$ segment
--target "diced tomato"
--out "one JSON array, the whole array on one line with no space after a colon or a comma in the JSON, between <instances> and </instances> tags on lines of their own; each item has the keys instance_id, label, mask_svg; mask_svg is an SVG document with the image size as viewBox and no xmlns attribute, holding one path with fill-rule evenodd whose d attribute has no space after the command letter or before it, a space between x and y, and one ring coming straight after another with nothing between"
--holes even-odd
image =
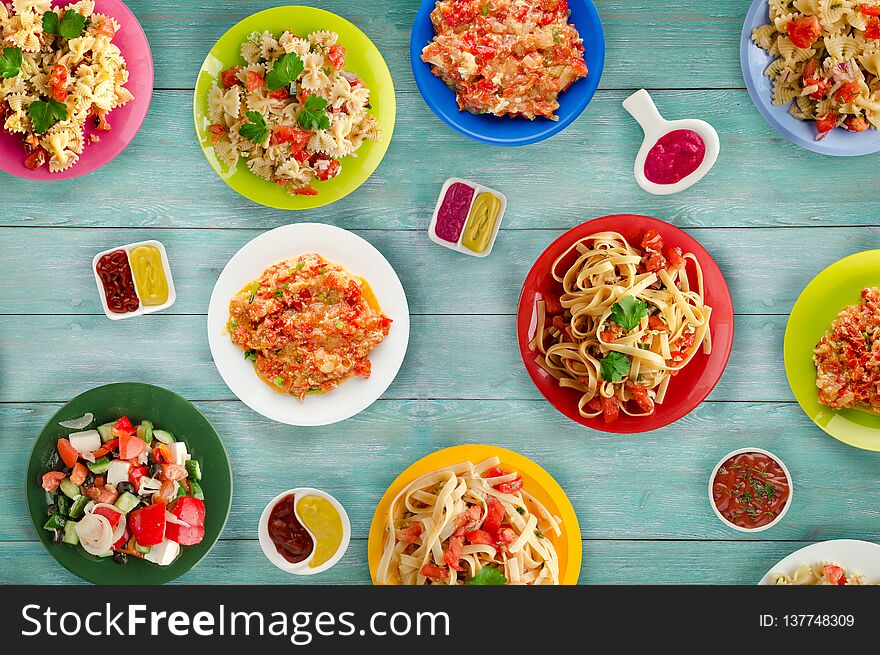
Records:
<instances>
[{"instance_id":1,"label":"diced tomato","mask_svg":"<svg viewBox=\"0 0 880 655\"><path fill-rule=\"evenodd\" d=\"M497 534L497 539L498 543L508 544L512 543L516 540L517 536L514 530L508 526L500 528Z\"/></svg>"},{"instance_id":2,"label":"diced tomato","mask_svg":"<svg viewBox=\"0 0 880 655\"><path fill-rule=\"evenodd\" d=\"M552 294L543 294L542 299L543 297L546 315L552 315L561 314L563 310L559 297Z\"/></svg>"},{"instance_id":3,"label":"diced tomato","mask_svg":"<svg viewBox=\"0 0 880 655\"><path fill-rule=\"evenodd\" d=\"M170 464L174 463L174 458L170 450L166 444L161 443L153 449L152 454L153 461L160 464Z\"/></svg>"},{"instance_id":4,"label":"diced tomato","mask_svg":"<svg viewBox=\"0 0 880 655\"><path fill-rule=\"evenodd\" d=\"M854 132L865 132L869 127L869 123L866 118L862 117L851 116L844 121L844 126L847 131Z\"/></svg>"},{"instance_id":5,"label":"diced tomato","mask_svg":"<svg viewBox=\"0 0 880 655\"><path fill-rule=\"evenodd\" d=\"M311 157L308 151L304 149L297 151L292 153L291 155L294 159L300 163L307 161Z\"/></svg>"},{"instance_id":6,"label":"diced tomato","mask_svg":"<svg viewBox=\"0 0 880 655\"><path fill-rule=\"evenodd\" d=\"M833 113L827 113L816 118L816 126L819 134L821 135L830 132L836 125L837 119L837 115Z\"/></svg>"},{"instance_id":7,"label":"diced tomato","mask_svg":"<svg viewBox=\"0 0 880 655\"><path fill-rule=\"evenodd\" d=\"M52 98L59 102L65 102L69 93L67 89L68 81L68 70L64 65L56 64L53 68L47 84L49 88Z\"/></svg>"},{"instance_id":8,"label":"diced tomato","mask_svg":"<svg viewBox=\"0 0 880 655\"><path fill-rule=\"evenodd\" d=\"M88 474L86 467L80 462L76 462L72 470L70 475L70 479L72 483L78 486L82 484L85 480Z\"/></svg>"},{"instance_id":9,"label":"diced tomato","mask_svg":"<svg viewBox=\"0 0 880 655\"><path fill-rule=\"evenodd\" d=\"M683 255L682 250L679 246L673 246L667 249L666 256L668 264L668 269L683 270L686 265L686 260Z\"/></svg>"},{"instance_id":10,"label":"diced tomato","mask_svg":"<svg viewBox=\"0 0 880 655\"><path fill-rule=\"evenodd\" d=\"M344 68L346 56L347 53L345 48L339 44L335 44L329 48L327 56L328 59L335 68L340 69Z\"/></svg>"},{"instance_id":11,"label":"diced tomato","mask_svg":"<svg viewBox=\"0 0 880 655\"><path fill-rule=\"evenodd\" d=\"M809 59L805 64L801 74L802 78L805 82L809 79L814 77L817 71L818 66L815 59Z\"/></svg>"},{"instance_id":12,"label":"diced tomato","mask_svg":"<svg viewBox=\"0 0 880 655\"><path fill-rule=\"evenodd\" d=\"M127 523L138 543L143 546L150 546L157 545L162 542L165 536L166 522L165 513L166 507L163 503L158 503L135 510L129 514Z\"/></svg>"},{"instance_id":13,"label":"diced tomato","mask_svg":"<svg viewBox=\"0 0 880 655\"><path fill-rule=\"evenodd\" d=\"M61 437L57 443L57 448L60 456L65 465L72 468L77 462L79 457L79 453L72 445L68 439Z\"/></svg>"},{"instance_id":14,"label":"diced tomato","mask_svg":"<svg viewBox=\"0 0 880 655\"><path fill-rule=\"evenodd\" d=\"M449 538L449 544L444 556L444 560L451 569L458 571L463 571L464 569L459 563L464 542L464 537L458 536L453 536Z\"/></svg>"},{"instance_id":15,"label":"diced tomato","mask_svg":"<svg viewBox=\"0 0 880 655\"><path fill-rule=\"evenodd\" d=\"M430 579L443 580L448 579L449 575L449 571L444 567L435 566L429 563L422 566L420 570L420 574L425 577Z\"/></svg>"},{"instance_id":16,"label":"diced tomato","mask_svg":"<svg viewBox=\"0 0 880 655\"><path fill-rule=\"evenodd\" d=\"M480 529L469 532L465 535L468 543L478 545L488 545L493 546L496 542L495 538L488 532L481 529Z\"/></svg>"},{"instance_id":17,"label":"diced tomato","mask_svg":"<svg viewBox=\"0 0 880 655\"><path fill-rule=\"evenodd\" d=\"M123 514L119 511L113 510L106 507L96 507L92 513L105 517L110 523L111 527L115 527L120 521Z\"/></svg>"},{"instance_id":18,"label":"diced tomato","mask_svg":"<svg viewBox=\"0 0 880 655\"><path fill-rule=\"evenodd\" d=\"M86 495L97 503L104 503L111 504L115 502L119 494L111 487L106 486L103 477L98 477L93 485L85 489L85 495Z\"/></svg>"},{"instance_id":19,"label":"diced tomato","mask_svg":"<svg viewBox=\"0 0 880 655\"><path fill-rule=\"evenodd\" d=\"M305 186L292 189L292 193L296 195L313 196L318 194L317 190L310 186Z\"/></svg>"},{"instance_id":20,"label":"diced tomato","mask_svg":"<svg viewBox=\"0 0 880 655\"><path fill-rule=\"evenodd\" d=\"M247 71L247 91L250 93L265 87L266 83L264 77L255 71Z\"/></svg>"},{"instance_id":21,"label":"diced tomato","mask_svg":"<svg viewBox=\"0 0 880 655\"><path fill-rule=\"evenodd\" d=\"M47 159L47 151L40 146L35 149L25 158L24 165L30 170L36 170L42 167L45 163Z\"/></svg>"},{"instance_id":22,"label":"diced tomato","mask_svg":"<svg viewBox=\"0 0 880 655\"><path fill-rule=\"evenodd\" d=\"M188 525L183 525L168 521L165 526L165 537L181 545L186 546L198 544L203 540L205 532L204 524L205 516L205 507L203 501L189 496L184 496L176 499L169 507L167 511Z\"/></svg>"},{"instance_id":23,"label":"diced tomato","mask_svg":"<svg viewBox=\"0 0 880 655\"><path fill-rule=\"evenodd\" d=\"M153 504L168 504L174 500L176 490L175 481L167 480L162 483L158 492L153 497Z\"/></svg>"},{"instance_id":24,"label":"diced tomato","mask_svg":"<svg viewBox=\"0 0 880 655\"><path fill-rule=\"evenodd\" d=\"M505 482L495 485L494 488L501 493L508 494L512 494L521 489L523 485L522 478L518 477L508 482Z\"/></svg>"},{"instance_id":25,"label":"diced tomato","mask_svg":"<svg viewBox=\"0 0 880 655\"><path fill-rule=\"evenodd\" d=\"M602 397L604 420L605 423L610 423L616 420L619 416L619 401L615 396L607 397Z\"/></svg>"},{"instance_id":26,"label":"diced tomato","mask_svg":"<svg viewBox=\"0 0 880 655\"><path fill-rule=\"evenodd\" d=\"M831 80L823 78L808 78L804 80L805 86L811 86L815 85L817 89L809 94L811 98L818 100L824 99L832 85Z\"/></svg>"},{"instance_id":27,"label":"diced tomato","mask_svg":"<svg viewBox=\"0 0 880 655\"><path fill-rule=\"evenodd\" d=\"M492 496L488 503L486 517L482 525L482 529L488 532L493 533L497 532L503 521L505 513L502 503Z\"/></svg>"},{"instance_id":28,"label":"diced tomato","mask_svg":"<svg viewBox=\"0 0 880 655\"><path fill-rule=\"evenodd\" d=\"M659 252L652 252L645 261L644 266L646 272L655 272L666 268L666 258Z\"/></svg>"},{"instance_id":29,"label":"diced tomato","mask_svg":"<svg viewBox=\"0 0 880 655\"><path fill-rule=\"evenodd\" d=\"M408 544L416 544L422 533L422 522L414 522L407 527L400 530L398 540Z\"/></svg>"},{"instance_id":30,"label":"diced tomato","mask_svg":"<svg viewBox=\"0 0 880 655\"><path fill-rule=\"evenodd\" d=\"M243 86L242 82L238 79L238 74L242 68L241 66L234 66L223 71L220 77L222 86L227 90L235 86Z\"/></svg>"},{"instance_id":31,"label":"diced tomato","mask_svg":"<svg viewBox=\"0 0 880 655\"><path fill-rule=\"evenodd\" d=\"M46 491L53 494L58 488L61 481L68 476L63 472L57 471L49 471L42 476L41 486Z\"/></svg>"},{"instance_id":32,"label":"diced tomato","mask_svg":"<svg viewBox=\"0 0 880 655\"><path fill-rule=\"evenodd\" d=\"M627 381L626 386L635 401L639 406L641 410L647 413L653 412L654 404L648 395L647 389L643 386L639 384Z\"/></svg>"},{"instance_id":33,"label":"diced tomato","mask_svg":"<svg viewBox=\"0 0 880 655\"><path fill-rule=\"evenodd\" d=\"M228 134L229 130L226 126L218 123L219 124L213 124L208 127L208 130L211 134L211 140L212 144L216 144L220 139L224 135Z\"/></svg>"},{"instance_id":34,"label":"diced tomato","mask_svg":"<svg viewBox=\"0 0 880 655\"><path fill-rule=\"evenodd\" d=\"M105 443L97 450L93 452L94 457L99 458L104 456L110 453L118 447L119 438L115 438Z\"/></svg>"},{"instance_id":35,"label":"diced tomato","mask_svg":"<svg viewBox=\"0 0 880 655\"><path fill-rule=\"evenodd\" d=\"M131 435L136 434L137 430L126 416L122 416L113 427L111 431L114 437L119 438L122 434Z\"/></svg>"},{"instance_id":36,"label":"diced tomato","mask_svg":"<svg viewBox=\"0 0 880 655\"><path fill-rule=\"evenodd\" d=\"M861 90L859 86L856 82L845 82L840 87L836 93L835 96L838 102L847 103L854 101L856 97L860 94Z\"/></svg>"},{"instance_id":37,"label":"diced tomato","mask_svg":"<svg viewBox=\"0 0 880 655\"><path fill-rule=\"evenodd\" d=\"M641 245L643 249L650 250L656 252L661 252L664 246L663 239L655 229L650 229L643 237Z\"/></svg>"},{"instance_id":38,"label":"diced tomato","mask_svg":"<svg viewBox=\"0 0 880 655\"><path fill-rule=\"evenodd\" d=\"M305 130L301 130L287 125L279 125L273 130L270 145L278 145L286 143L291 143L291 151L295 152L305 148L311 137L311 133Z\"/></svg>"},{"instance_id":39,"label":"diced tomato","mask_svg":"<svg viewBox=\"0 0 880 655\"><path fill-rule=\"evenodd\" d=\"M356 376L367 379L371 376L371 361L366 358L361 358L355 362L352 372Z\"/></svg>"},{"instance_id":40,"label":"diced tomato","mask_svg":"<svg viewBox=\"0 0 880 655\"><path fill-rule=\"evenodd\" d=\"M287 87L281 87L281 88L274 90L269 93L269 97L274 99L281 100L286 100L290 95Z\"/></svg>"},{"instance_id":41,"label":"diced tomato","mask_svg":"<svg viewBox=\"0 0 880 655\"><path fill-rule=\"evenodd\" d=\"M603 404L600 396L596 395L587 402L587 406L591 409L596 412L603 412ZM588 378L583 378L582 382L587 385L589 381Z\"/></svg>"},{"instance_id":42,"label":"diced tomato","mask_svg":"<svg viewBox=\"0 0 880 655\"><path fill-rule=\"evenodd\" d=\"M136 490L139 488L139 483L141 478L147 475L148 471L147 466L132 466L129 470L129 480L134 486Z\"/></svg>"},{"instance_id":43,"label":"diced tomato","mask_svg":"<svg viewBox=\"0 0 880 655\"><path fill-rule=\"evenodd\" d=\"M844 569L839 566L831 564L826 564L824 567L824 571L826 576L832 584L838 585L843 584L846 582Z\"/></svg>"},{"instance_id":44,"label":"diced tomato","mask_svg":"<svg viewBox=\"0 0 880 655\"><path fill-rule=\"evenodd\" d=\"M134 435L122 433L119 439L119 458L127 460L137 458L147 449L147 445L145 441Z\"/></svg>"},{"instance_id":45,"label":"diced tomato","mask_svg":"<svg viewBox=\"0 0 880 655\"><path fill-rule=\"evenodd\" d=\"M582 57L573 57L569 62L569 66L572 72L578 77L585 77L588 73L588 68L585 61Z\"/></svg>"},{"instance_id":46,"label":"diced tomato","mask_svg":"<svg viewBox=\"0 0 880 655\"><path fill-rule=\"evenodd\" d=\"M491 478L500 477L507 474L501 467L496 466L488 469L483 472L482 477L485 478Z\"/></svg>"},{"instance_id":47,"label":"diced tomato","mask_svg":"<svg viewBox=\"0 0 880 655\"><path fill-rule=\"evenodd\" d=\"M94 130L102 132L110 132L112 128L106 119L106 111L93 106L91 109L91 113L93 120Z\"/></svg>"},{"instance_id":48,"label":"diced tomato","mask_svg":"<svg viewBox=\"0 0 880 655\"><path fill-rule=\"evenodd\" d=\"M317 169L317 178L321 181L326 181L335 177L339 172L341 168L341 163L337 160L334 159L329 161L329 164L325 167Z\"/></svg>"},{"instance_id":49,"label":"diced tomato","mask_svg":"<svg viewBox=\"0 0 880 655\"><path fill-rule=\"evenodd\" d=\"M803 18L790 21L787 25L787 32L790 39L798 48L808 48L820 37L822 28L820 20L817 16L808 16Z\"/></svg>"},{"instance_id":50,"label":"diced tomato","mask_svg":"<svg viewBox=\"0 0 880 655\"><path fill-rule=\"evenodd\" d=\"M866 28L863 34L866 39L880 39L880 18L877 16L870 16L867 21Z\"/></svg>"},{"instance_id":51,"label":"diced tomato","mask_svg":"<svg viewBox=\"0 0 880 655\"><path fill-rule=\"evenodd\" d=\"M648 325L649 329L654 330L663 330L667 327L665 322L657 315L650 315L648 321Z\"/></svg>"},{"instance_id":52,"label":"diced tomato","mask_svg":"<svg viewBox=\"0 0 880 655\"><path fill-rule=\"evenodd\" d=\"M185 467L177 464L167 464L162 466L162 475L165 480L175 480L177 481L184 480L188 475Z\"/></svg>"},{"instance_id":53,"label":"diced tomato","mask_svg":"<svg viewBox=\"0 0 880 655\"><path fill-rule=\"evenodd\" d=\"M871 16L880 16L880 5L872 5L863 3L859 3L858 8L859 12Z\"/></svg>"}]
</instances>

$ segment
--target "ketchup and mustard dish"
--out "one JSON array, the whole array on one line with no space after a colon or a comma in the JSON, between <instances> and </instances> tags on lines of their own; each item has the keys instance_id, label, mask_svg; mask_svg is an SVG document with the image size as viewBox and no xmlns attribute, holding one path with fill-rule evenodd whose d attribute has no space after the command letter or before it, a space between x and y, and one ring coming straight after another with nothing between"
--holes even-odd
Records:
<instances>
[{"instance_id":1,"label":"ketchup and mustard dish","mask_svg":"<svg viewBox=\"0 0 880 655\"><path fill-rule=\"evenodd\" d=\"M634 176L638 184L645 190L655 195L670 195L687 189L705 176L716 162L720 149L720 142L716 130L704 121L695 119L667 120L658 111L649 93L642 88L622 102L624 107L642 127L644 139L635 161Z\"/></svg>"},{"instance_id":2,"label":"ketchup and mustard dish","mask_svg":"<svg viewBox=\"0 0 880 655\"><path fill-rule=\"evenodd\" d=\"M430 238L433 242L455 251L475 257L486 257L491 253L507 206L507 200L504 194L477 183L459 178L449 178L441 189L428 232Z\"/></svg>"},{"instance_id":3,"label":"ketchup and mustard dish","mask_svg":"<svg viewBox=\"0 0 880 655\"><path fill-rule=\"evenodd\" d=\"M92 265L103 309L107 317L114 321L161 311L172 306L176 300L176 293L167 253L163 244L155 240L148 240L105 250L95 255Z\"/></svg>"},{"instance_id":4,"label":"ketchup and mustard dish","mask_svg":"<svg viewBox=\"0 0 880 655\"><path fill-rule=\"evenodd\" d=\"M262 551L272 564L283 571L297 575L313 575L329 570L341 559L347 550L351 535L350 521L346 511L336 498L326 492L312 488L296 488L281 493L268 503L260 518L259 529L259 540Z\"/></svg>"}]
</instances>

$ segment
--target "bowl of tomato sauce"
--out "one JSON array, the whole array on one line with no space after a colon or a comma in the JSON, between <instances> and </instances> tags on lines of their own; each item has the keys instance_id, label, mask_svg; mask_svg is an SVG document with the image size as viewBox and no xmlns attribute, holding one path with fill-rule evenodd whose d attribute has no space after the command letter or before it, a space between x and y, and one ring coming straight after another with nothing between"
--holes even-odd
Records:
<instances>
[{"instance_id":1,"label":"bowl of tomato sauce","mask_svg":"<svg viewBox=\"0 0 880 655\"><path fill-rule=\"evenodd\" d=\"M742 448L729 453L715 466L709 481L709 496L712 509L721 521L732 529L743 532L760 532L768 529L782 520L791 505L793 489L791 474L781 459L768 451L758 448Z\"/></svg>"}]
</instances>

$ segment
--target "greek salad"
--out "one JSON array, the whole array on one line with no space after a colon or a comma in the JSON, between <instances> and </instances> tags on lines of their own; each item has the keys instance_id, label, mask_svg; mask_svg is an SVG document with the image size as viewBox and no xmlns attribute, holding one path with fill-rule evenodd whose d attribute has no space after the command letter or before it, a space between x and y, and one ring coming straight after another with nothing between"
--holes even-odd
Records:
<instances>
[{"instance_id":1,"label":"greek salad","mask_svg":"<svg viewBox=\"0 0 880 655\"><path fill-rule=\"evenodd\" d=\"M200 463L189 454L185 443L145 419L135 426L126 416L93 429L83 430L91 425L92 417L88 413L83 419L86 423L67 422L60 425L81 430L58 439L51 469L42 475L41 484L47 495L47 520L43 528L53 533L53 543L79 546L91 555L108 558L125 565L132 556L162 566L170 565L177 557L182 547L198 544L204 538L205 507Z\"/></svg>"}]
</instances>

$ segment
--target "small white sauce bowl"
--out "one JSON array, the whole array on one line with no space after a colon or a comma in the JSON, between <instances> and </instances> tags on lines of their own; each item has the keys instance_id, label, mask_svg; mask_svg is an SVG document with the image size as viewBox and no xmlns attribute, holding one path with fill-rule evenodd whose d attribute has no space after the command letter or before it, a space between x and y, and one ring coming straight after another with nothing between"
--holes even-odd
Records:
<instances>
[{"instance_id":1,"label":"small white sauce bowl","mask_svg":"<svg viewBox=\"0 0 880 655\"><path fill-rule=\"evenodd\" d=\"M281 493L269 502L261 514L258 530L259 541L262 551L269 561L278 568L288 573L299 575L314 575L329 570L341 559L347 550L350 542L351 532L350 521L346 511L336 498L326 492L313 488L296 488ZM334 555L325 563L312 569L309 565L314 556L314 549L311 555L301 562L295 564L288 561L278 552L268 533L268 525L270 514L277 503L282 499L292 494L295 496L295 513L297 518L312 538L314 544L318 543L316 537L300 519L297 507L299 500L305 496L317 496L328 500L338 513L342 522L343 533L342 542Z\"/></svg>"},{"instance_id":2,"label":"small white sauce bowl","mask_svg":"<svg viewBox=\"0 0 880 655\"><path fill-rule=\"evenodd\" d=\"M707 122L695 119L688 119L671 121L664 119L657 109L650 95L645 89L641 89L627 98L623 103L624 107L642 127L644 134L644 139L635 161L634 176L638 184L645 190L655 195L670 195L687 189L705 176L716 162L720 151L720 142L717 131ZM645 176L644 170L648 153L661 137L674 130L691 130L700 135L705 145L705 152L703 160L697 169L676 183L670 184L658 184L651 181Z\"/></svg>"},{"instance_id":3,"label":"small white sauce bowl","mask_svg":"<svg viewBox=\"0 0 880 655\"><path fill-rule=\"evenodd\" d=\"M711 507L717 517L727 526L739 532L752 533L762 532L774 526L781 521L788 511L792 503L794 488L791 474L782 460L771 452L760 448L749 447L738 449L724 456L714 468L709 478L708 493ZM789 486L789 497L780 514L771 522L763 526L755 528L747 528L736 525L724 517L715 505L713 489L715 477L723 464L733 457L744 453L757 453L765 455L771 458L779 464L785 475Z\"/></svg>"}]
</instances>

